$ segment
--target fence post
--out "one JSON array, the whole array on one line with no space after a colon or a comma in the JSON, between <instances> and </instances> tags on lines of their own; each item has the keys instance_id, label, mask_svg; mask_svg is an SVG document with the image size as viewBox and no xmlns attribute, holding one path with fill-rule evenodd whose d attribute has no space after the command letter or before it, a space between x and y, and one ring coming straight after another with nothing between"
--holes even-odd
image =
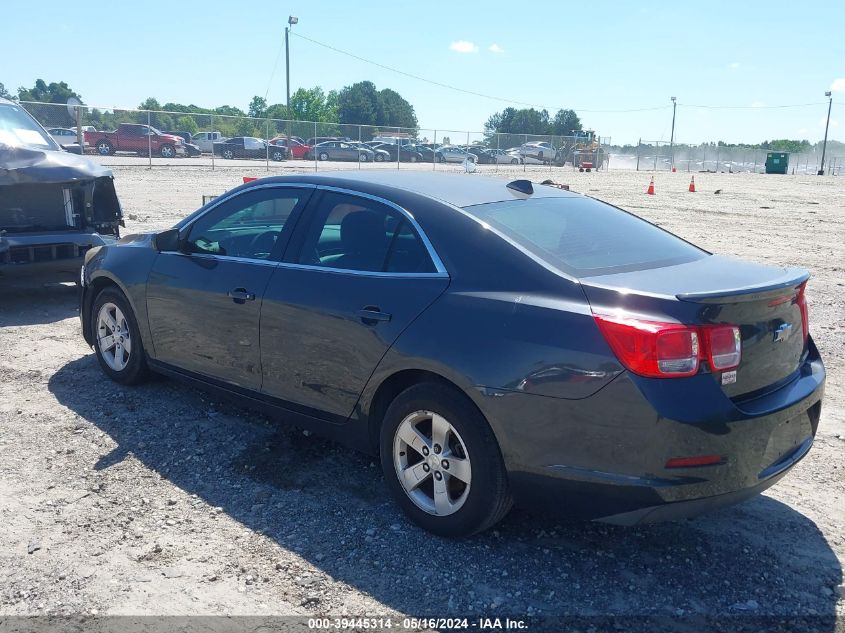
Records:
<instances>
[{"instance_id":1,"label":"fence post","mask_svg":"<svg viewBox=\"0 0 845 633\"><path fill-rule=\"evenodd\" d=\"M265 150L266 155L265 162L266 171L270 172L269 171L269 119L267 119L265 123Z\"/></svg>"},{"instance_id":2,"label":"fence post","mask_svg":"<svg viewBox=\"0 0 845 633\"><path fill-rule=\"evenodd\" d=\"M433 171L436 170L437 159L436 155L437 147L437 131L435 128L434 132L432 146L433 144L432 153Z\"/></svg>"},{"instance_id":3,"label":"fence post","mask_svg":"<svg viewBox=\"0 0 845 633\"><path fill-rule=\"evenodd\" d=\"M215 167L214 141L212 137L209 141L211 145L211 151L212 171L214 171ZM212 114L210 117L210 126L209 135L211 135L214 130L214 117Z\"/></svg>"},{"instance_id":4,"label":"fence post","mask_svg":"<svg viewBox=\"0 0 845 633\"><path fill-rule=\"evenodd\" d=\"M527 171L527 167L524 155L523 157L521 151L520 154L521 158L522 156L523 167L523 171L526 172ZM527 138L528 134L524 134L524 143L528 142Z\"/></svg>"},{"instance_id":5,"label":"fence post","mask_svg":"<svg viewBox=\"0 0 845 633\"><path fill-rule=\"evenodd\" d=\"M152 169L152 152L150 130L148 129L148 169ZM148 124L147 122L148 127L151 127L151 113L148 109L147 113L148 115Z\"/></svg>"},{"instance_id":6,"label":"fence post","mask_svg":"<svg viewBox=\"0 0 845 633\"><path fill-rule=\"evenodd\" d=\"M360 156L361 158L360 146L362 139L361 126L359 123L358 128L358 141L359 145L358 158L358 163L359 171L361 168L361 161Z\"/></svg>"},{"instance_id":7,"label":"fence post","mask_svg":"<svg viewBox=\"0 0 845 633\"><path fill-rule=\"evenodd\" d=\"M317 123L315 120L314 125L314 143L313 147L314 159L314 164L315 172L318 171L318 162L316 145L318 144L317 133Z\"/></svg>"},{"instance_id":8,"label":"fence post","mask_svg":"<svg viewBox=\"0 0 845 633\"><path fill-rule=\"evenodd\" d=\"M499 157L500 141L500 136L498 132L495 133L496 137L496 150L495 168L495 172L498 172Z\"/></svg>"},{"instance_id":9,"label":"fence post","mask_svg":"<svg viewBox=\"0 0 845 633\"><path fill-rule=\"evenodd\" d=\"M638 141L637 149L636 162L636 171L639 171L640 158L640 154L641 138L639 138Z\"/></svg>"}]
</instances>

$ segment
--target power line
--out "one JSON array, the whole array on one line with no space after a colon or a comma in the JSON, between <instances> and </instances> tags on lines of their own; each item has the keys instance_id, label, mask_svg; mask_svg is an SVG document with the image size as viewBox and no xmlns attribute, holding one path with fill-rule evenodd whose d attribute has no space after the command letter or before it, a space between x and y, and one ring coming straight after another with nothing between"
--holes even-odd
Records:
<instances>
[{"instance_id":1,"label":"power line","mask_svg":"<svg viewBox=\"0 0 845 633\"><path fill-rule=\"evenodd\" d=\"M466 94L487 99L551 111L563 108L558 108L525 102L503 97L476 92L427 78L390 66L377 62L313 39L299 33L291 32L291 35L332 51L398 74L439 87ZM828 104L826 102L816 102L796 104L770 105L750 105L746 106L734 105L684 104L678 101L679 107L721 110L754 109L777 109L809 107ZM621 109L592 109L576 107L569 108L579 112L592 113L629 113L664 110L672 106L668 105L637 108Z\"/></svg>"},{"instance_id":2,"label":"power line","mask_svg":"<svg viewBox=\"0 0 845 633\"><path fill-rule=\"evenodd\" d=\"M300 33L291 32L294 36L335 52L395 73L436 86L474 96L497 101L548 110L562 109L495 96L472 91L440 82L373 61L305 36ZM582 108L569 108L580 112L599 113L624 113L648 111L662 110L671 106L656 106L652 107L614 110L601 110Z\"/></svg>"}]
</instances>

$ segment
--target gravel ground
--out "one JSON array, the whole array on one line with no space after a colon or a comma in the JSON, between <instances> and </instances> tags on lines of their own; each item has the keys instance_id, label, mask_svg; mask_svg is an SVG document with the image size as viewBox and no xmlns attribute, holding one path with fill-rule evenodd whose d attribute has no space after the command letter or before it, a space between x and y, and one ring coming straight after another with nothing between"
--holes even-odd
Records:
<instances>
[{"instance_id":1,"label":"gravel ground","mask_svg":"<svg viewBox=\"0 0 845 633\"><path fill-rule=\"evenodd\" d=\"M635 528L561 522L515 510L494 530L463 542L437 539L408 524L388 498L378 466L369 458L268 420L177 383L162 379L137 388L124 388L105 379L79 334L74 287L5 278L0 314L0 616L65 614L252 615L485 615L810 616L811 629L839 630L830 616L845 615L842 562L845 557L845 388L845 273L845 179L744 174L696 174L698 194L687 193L688 174L657 174L657 196L645 196L649 174L617 171L588 174L537 166L526 173L536 181L551 176L582 192L625 207L710 250L767 262L805 266L813 273L809 286L811 329L829 370L820 430L814 450L782 482L757 499L692 521ZM116 185L127 215L127 232L165 228L198 206L203 194L218 194L238 184L242 175L266 175L261 165L227 169L115 167ZM498 172L523 177L522 168L498 168Z\"/></svg>"}]
</instances>

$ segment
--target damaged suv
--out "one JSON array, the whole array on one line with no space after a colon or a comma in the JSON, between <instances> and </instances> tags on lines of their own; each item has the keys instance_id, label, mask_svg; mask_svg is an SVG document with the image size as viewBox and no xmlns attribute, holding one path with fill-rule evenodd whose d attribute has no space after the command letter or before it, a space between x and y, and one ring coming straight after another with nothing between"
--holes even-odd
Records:
<instances>
[{"instance_id":1,"label":"damaged suv","mask_svg":"<svg viewBox=\"0 0 845 633\"><path fill-rule=\"evenodd\" d=\"M113 242L119 238L119 229L123 224L121 207L115 191L112 172L87 159L64 151L22 106L0 97L0 276L26 271L39 271L63 278L77 279L84 254L91 247Z\"/></svg>"}]
</instances>

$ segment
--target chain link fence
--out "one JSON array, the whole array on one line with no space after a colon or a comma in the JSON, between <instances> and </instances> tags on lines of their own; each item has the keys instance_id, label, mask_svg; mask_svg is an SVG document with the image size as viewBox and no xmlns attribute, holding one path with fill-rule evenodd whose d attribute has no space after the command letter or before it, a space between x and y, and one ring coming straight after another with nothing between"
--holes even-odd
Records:
<instances>
[{"instance_id":1,"label":"chain link fence","mask_svg":"<svg viewBox=\"0 0 845 633\"><path fill-rule=\"evenodd\" d=\"M676 171L693 172L736 173L765 173L766 160L769 153L777 151L745 146L729 146L717 143L706 143L695 145L657 141L640 140L636 146L628 146L620 148L609 148L613 169L631 169L639 171L670 171L674 165ZM821 166L821 153L816 151L804 153L788 153L788 162L787 173L804 175L817 174ZM845 163L845 158L828 154L825 159L825 173L831 175L839 175Z\"/></svg>"},{"instance_id":2,"label":"chain link fence","mask_svg":"<svg viewBox=\"0 0 845 633\"><path fill-rule=\"evenodd\" d=\"M608 154L604 147L611 139L595 137L590 131L568 136L511 134L444 129L407 128L259 118L221 112L205 113L142 110L84 105L72 110L66 104L19 102L65 147L82 145L86 154L97 155L103 164L117 166L206 166L211 168L264 166L266 170L290 168L320 169L406 168L412 164L427 163L432 169L497 170L505 167L533 171L562 167L585 170L603 169L607 167Z\"/></svg>"}]
</instances>

